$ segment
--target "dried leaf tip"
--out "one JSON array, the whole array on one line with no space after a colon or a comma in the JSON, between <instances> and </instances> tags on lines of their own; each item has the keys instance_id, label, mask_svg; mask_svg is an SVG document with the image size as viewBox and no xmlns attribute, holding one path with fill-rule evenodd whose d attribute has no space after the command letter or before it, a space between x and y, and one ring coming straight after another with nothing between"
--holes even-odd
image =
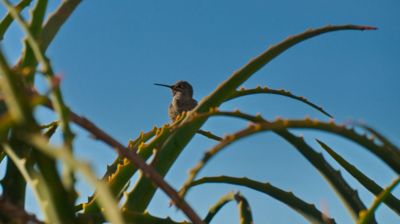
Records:
<instances>
[{"instance_id":1,"label":"dried leaf tip","mask_svg":"<svg viewBox=\"0 0 400 224\"><path fill-rule=\"evenodd\" d=\"M361 30L378 30L378 27L370 26L359 26Z\"/></svg>"}]
</instances>

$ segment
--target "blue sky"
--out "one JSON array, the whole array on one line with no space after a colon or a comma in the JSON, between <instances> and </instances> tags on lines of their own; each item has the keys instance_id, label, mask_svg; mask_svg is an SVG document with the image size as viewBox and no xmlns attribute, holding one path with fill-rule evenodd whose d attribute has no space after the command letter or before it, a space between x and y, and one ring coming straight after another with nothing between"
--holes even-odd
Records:
<instances>
[{"instance_id":1,"label":"blue sky","mask_svg":"<svg viewBox=\"0 0 400 224\"><path fill-rule=\"evenodd\" d=\"M271 45L280 41L288 36L308 29L330 24L356 24L377 26L379 30L370 32L348 31L326 34L298 45L280 56L257 73L243 85L248 88L267 85L272 88L282 88L303 96L322 106L340 122L352 120L368 122L400 146L398 118L400 111L400 94L398 90L400 67L400 25L400 2L394 0L372 1L332 1L260 1L192 1L188 0L166 1L114 1L99 0L83 2L61 31L48 51L56 72L63 76L62 87L66 102L76 112L89 118L123 143L137 136L141 130L145 131L168 122L167 108L172 94L166 89L153 86L154 82L171 84L179 80L187 80L194 86L195 98L199 100L207 95L233 72ZM200 176L225 174L235 176L246 176L261 181L267 181L286 190L290 190L305 200L314 203L320 208L324 208L340 223L350 223L351 217L324 180L300 154L280 138L270 133L264 133L241 141L229 147L212 161ZM208 209L221 196L229 191L238 190L251 202L255 223L307 223L302 217L284 205L263 194L229 185L211 185L194 188L188 195L188 200L203 217ZM314 138L320 138L384 187L396 176L391 170L363 149L352 143L332 135L310 131L296 130L296 134L303 134L311 145L318 151L322 150L315 143ZM289 118L302 118L306 116L327 120L323 115L298 102L277 96L259 95L232 101L223 105L222 109L229 110L237 108L248 113L261 113L265 118L272 119L278 116ZM177 189L187 177L187 170L201 158L203 152L216 143L197 135L187 147L166 177ZM78 156L91 162L97 173L102 176L106 163L110 163L115 157L114 152L104 145L89 138L87 133L74 127L78 136L75 143ZM207 122L204 128L221 135L243 128L247 123L226 118L213 118ZM161 216L169 215L179 221L183 217L176 209L168 207L168 199L159 191L150 207L150 213ZM21 31L14 24L3 45L10 61L15 61L21 50ZM238 223L236 205L230 204L215 218L215 223ZM385 223L399 223L400 218L382 205L377 212L378 219ZM374 198L344 171L345 177L353 187L357 189L368 207ZM47 110L38 110L38 117L45 122L55 118ZM79 184L85 198L92 191L84 184ZM32 211L38 211L31 196L27 207ZM340 167L326 155L335 167ZM50 5L52 10L59 1ZM0 7L2 14L5 7Z\"/></svg>"}]
</instances>

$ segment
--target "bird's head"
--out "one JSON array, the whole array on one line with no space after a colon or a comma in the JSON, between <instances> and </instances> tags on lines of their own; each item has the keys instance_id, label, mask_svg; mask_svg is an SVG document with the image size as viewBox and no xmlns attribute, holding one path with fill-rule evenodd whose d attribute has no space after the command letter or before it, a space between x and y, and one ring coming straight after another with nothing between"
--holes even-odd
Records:
<instances>
[{"instance_id":1,"label":"bird's head","mask_svg":"<svg viewBox=\"0 0 400 224\"><path fill-rule=\"evenodd\" d=\"M167 85L163 84L155 83L155 85L167 87L171 89L172 91L173 96L180 95L184 97L192 98L193 94L193 89L191 85L191 84L186 81L179 81L173 85Z\"/></svg>"}]
</instances>

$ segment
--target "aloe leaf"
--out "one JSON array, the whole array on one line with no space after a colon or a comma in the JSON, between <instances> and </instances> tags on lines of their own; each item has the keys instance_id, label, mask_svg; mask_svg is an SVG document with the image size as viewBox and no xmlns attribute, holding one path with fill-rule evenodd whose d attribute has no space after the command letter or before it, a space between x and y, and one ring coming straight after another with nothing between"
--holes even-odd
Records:
<instances>
[{"instance_id":1,"label":"aloe leaf","mask_svg":"<svg viewBox=\"0 0 400 224\"><path fill-rule=\"evenodd\" d=\"M215 110L209 114L215 114L238 117L249 120L253 122L258 122L242 130L231 135L226 136L224 140L205 153L201 161L194 166L190 171L188 177L180 191L180 195L183 197L200 171L207 163L213 157L227 146L242 138L264 131L273 131L285 139L299 150L300 153L315 167L320 171L322 175L326 178L333 188L339 195L345 203L354 218L357 219L359 212L365 208L365 206L359 198L357 193L352 189L342 177L339 172L333 169L324 159L321 154L316 153L313 149L306 144L303 139L297 138L284 128L290 127L292 121L286 120L285 121L279 120L275 122L267 122L260 116L257 117L242 113L238 111L234 112L219 112Z\"/></svg>"},{"instance_id":2,"label":"aloe leaf","mask_svg":"<svg viewBox=\"0 0 400 224\"><path fill-rule=\"evenodd\" d=\"M229 193L221 197L209 210L205 218L204 217L204 222L207 223L207 224L211 222L211 221L215 216L225 205L231 201L235 200L235 193L233 192L229 192Z\"/></svg>"},{"instance_id":3,"label":"aloe leaf","mask_svg":"<svg viewBox=\"0 0 400 224\"><path fill-rule=\"evenodd\" d=\"M8 129L9 131L11 127L15 125L15 123L11 116L8 112L5 111L0 117L0 141L1 141L5 140L8 136ZM0 101L0 104L4 103L4 101Z\"/></svg>"},{"instance_id":4,"label":"aloe leaf","mask_svg":"<svg viewBox=\"0 0 400 224\"><path fill-rule=\"evenodd\" d=\"M22 207L25 205L26 181L21 173L18 168L18 164L15 164L13 160L8 160L5 171L5 175L1 182L2 187L3 191L2 193L4 198L16 205ZM13 132L8 142L14 148L15 152L21 159L21 161L25 161L30 155L31 148L16 139L15 138L15 132ZM6 150L6 148L2 147Z\"/></svg>"},{"instance_id":5,"label":"aloe leaf","mask_svg":"<svg viewBox=\"0 0 400 224\"><path fill-rule=\"evenodd\" d=\"M31 13L32 19L30 23L29 27L33 35L33 36L37 37L37 35L41 32L42 26L46 13L47 6L48 4L48 0L37 0L37 3Z\"/></svg>"},{"instance_id":6,"label":"aloe leaf","mask_svg":"<svg viewBox=\"0 0 400 224\"><path fill-rule=\"evenodd\" d=\"M228 97L226 101L232 100L241 97L256 94L270 94L279 95L291 98L304 103L310 106L319 111L325 115L331 118L333 118L332 116L321 107L311 102L305 98L304 97L295 95L288 91L282 89L280 90L271 89L267 87L262 88L260 87L256 87L258 88L251 89L247 89L241 88Z\"/></svg>"},{"instance_id":7,"label":"aloe leaf","mask_svg":"<svg viewBox=\"0 0 400 224\"><path fill-rule=\"evenodd\" d=\"M240 193L236 193L234 196L236 201L238 205L239 213L239 223L242 224L253 224L252 212L251 211L250 205L245 197L243 197Z\"/></svg>"},{"instance_id":8,"label":"aloe leaf","mask_svg":"<svg viewBox=\"0 0 400 224\"><path fill-rule=\"evenodd\" d=\"M315 205L304 201L295 195L291 192L285 191L267 182L264 183L252 180L245 177L240 178L227 176L217 176L215 177L204 177L194 181L190 186L196 186L204 184L213 183L217 183L232 184L242 186L258 191L267 195L283 203L291 208L300 214L311 223L323 223L325 224L330 223L332 224L336 222L331 218L317 209Z\"/></svg>"},{"instance_id":9,"label":"aloe leaf","mask_svg":"<svg viewBox=\"0 0 400 224\"><path fill-rule=\"evenodd\" d=\"M338 154L331 148L323 142L319 140L317 140L317 141L324 150L337 162L350 174L361 184L372 193L376 196L378 196L383 190L383 188L382 188L370 178L364 174L354 166L351 164ZM382 202L384 203L395 212L399 215L400 215L400 202L395 196L390 193L389 193L385 200Z\"/></svg>"},{"instance_id":10,"label":"aloe leaf","mask_svg":"<svg viewBox=\"0 0 400 224\"><path fill-rule=\"evenodd\" d=\"M37 125L32 114L32 108L30 108L30 104L27 98L24 94L26 92L20 91L19 87L23 86L23 82L20 80L21 75L12 73L2 53L0 51L0 67L2 75L2 80L0 83L2 91L5 97L5 101L10 114L16 125L12 132L10 139L8 140L16 153L22 160L29 157L31 150L31 148L17 139L16 136L20 135L22 131L33 131L37 129ZM25 198L25 189L26 183L18 169L17 164L15 164L11 161L8 162L6 170L6 174L2 182L3 186L3 194L9 199L19 206L23 206ZM55 211L51 213L57 214Z\"/></svg>"},{"instance_id":11,"label":"aloe leaf","mask_svg":"<svg viewBox=\"0 0 400 224\"><path fill-rule=\"evenodd\" d=\"M399 147L398 147L388 139L373 128L365 124L357 123L356 124L356 125L361 127L369 132L380 141L382 142L385 147L386 147L390 150L392 150L392 151L400 156L400 151Z\"/></svg>"},{"instance_id":12,"label":"aloe leaf","mask_svg":"<svg viewBox=\"0 0 400 224\"><path fill-rule=\"evenodd\" d=\"M28 124L33 123L33 117L31 113L31 108L27 105L29 105L28 100L23 94L23 92L19 91L19 86L22 81L18 79L21 77L17 75L12 72L3 54L0 49L0 70L2 79L0 83L0 87L4 96L4 100L6 104L8 112L14 122L21 124Z\"/></svg>"},{"instance_id":13,"label":"aloe leaf","mask_svg":"<svg viewBox=\"0 0 400 224\"><path fill-rule=\"evenodd\" d=\"M35 39L37 39L41 31L43 21L45 16L48 3L48 1L46 0L38 0L35 6L31 12L31 16L32 18L30 23L29 26L30 31ZM24 42L24 49L22 55L22 61L20 67L23 68L30 68L24 70L27 71L24 75L27 76L30 81L30 83L33 83L35 71L34 67L36 67L37 63L34 53L27 39L25 39Z\"/></svg>"},{"instance_id":14,"label":"aloe leaf","mask_svg":"<svg viewBox=\"0 0 400 224\"><path fill-rule=\"evenodd\" d=\"M163 178L153 167L149 165L135 152L128 149L115 139L104 131L97 127L94 123L87 119L76 114L71 112L71 119L80 126L90 132L96 139L100 140L108 145L112 147L123 157L127 159L140 169L146 178L149 178L154 184L165 192L173 201L175 206L182 210L183 213L195 224L199 224L203 223L202 221L193 209L185 200L180 198L178 193L170 184L166 182ZM52 108L52 105L46 104L47 107Z\"/></svg>"},{"instance_id":15,"label":"aloe leaf","mask_svg":"<svg viewBox=\"0 0 400 224\"><path fill-rule=\"evenodd\" d=\"M129 141L128 148L131 150L138 150L140 145L141 144L146 142L155 135L158 129L159 128L155 127L150 131L145 133L142 132L135 140ZM107 166L107 169L105 174L104 174L102 179L105 180L109 179L116 171L118 167L118 165L121 165L124 161L122 160L124 159L119 156L118 156L111 165Z\"/></svg>"},{"instance_id":16,"label":"aloe leaf","mask_svg":"<svg viewBox=\"0 0 400 224\"><path fill-rule=\"evenodd\" d=\"M222 138L216 135L209 131L205 131L200 129L199 131L198 129L198 133L208 138L212 139L216 141L221 141L222 139Z\"/></svg>"},{"instance_id":17,"label":"aloe leaf","mask_svg":"<svg viewBox=\"0 0 400 224\"><path fill-rule=\"evenodd\" d=\"M142 213L133 212L129 211L123 211L123 215L126 220L130 223L150 224L190 224L190 223L185 221L181 222L177 222L168 217L166 218L162 218L156 217L151 215L146 212Z\"/></svg>"},{"instance_id":18,"label":"aloe leaf","mask_svg":"<svg viewBox=\"0 0 400 224\"><path fill-rule=\"evenodd\" d=\"M123 188L132 177L136 173L138 169L127 159L123 159L117 166L114 172L103 180L107 181L110 188L114 195L122 193ZM164 141L169 131L169 126L165 126L155 130L155 136L150 142L146 144L143 142L140 144L135 144L131 146L136 148L129 148L133 151L138 151L139 156L146 160L152 155L154 149L156 149L160 143ZM95 197L88 203L83 205L84 213L88 213L97 212L98 208L95 203ZM130 207L128 206L132 196L127 193L127 198L125 204L124 203L126 209L130 210ZM153 135L153 132L148 135L144 135L144 139Z\"/></svg>"},{"instance_id":19,"label":"aloe leaf","mask_svg":"<svg viewBox=\"0 0 400 224\"><path fill-rule=\"evenodd\" d=\"M170 133L171 130L169 126L164 126L163 128L159 130L155 138L148 144L142 144L140 148L139 149L139 153L138 153L142 158L147 159L151 156L154 149L159 150L161 144L169 137ZM135 204L134 205L133 200L134 202L136 197L140 197L141 193L142 192L132 191L131 191L126 194L126 200L124 204L123 203L123 208L128 210L135 211L140 210L141 207L142 209L142 205ZM121 168L120 172L125 172ZM132 170L136 171L136 168L132 169ZM118 177L118 173L115 177L116 178ZM157 156L154 157L157 158Z\"/></svg>"},{"instance_id":20,"label":"aloe leaf","mask_svg":"<svg viewBox=\"0 0 400 224\"><path fill-rule=\"evenodd\" d=\"M190 222L184 221L180 221L180 222L172 220L170 217L162 218L154 216L148 213L149 212L139 213L138 212L123 210L122 214L124 218L128 223L143 224L191 224ZM90 214L79 214L78 218L79 218L80 223L103 223L105 222L102 214L100 213L92 213Z\"/></svg>"},{"instance_id":21,"label":"aloe leaf","mask_svg":"<svg viewBox=\"0 0 400 224\"><path fill-rule=\"evenodd\" d=\"M365 206L361 200L356 190L352 189L350 185L345 181L340 172L336 170L326 161L321 153L316 152L306 143L302 137L298 137L285 130L280 131L276 131L276 133L290 143L318 170L331 186L335 191L344 204L347 208L354 219L357 220L360 212L365 209ZM376 223L375 220L370 223Z\"/></svg>"},{"instance_id":22,"label":"aloe leaf","mask_svg":"<svg viewBox=\"0 0 400 224\"><path fill-rule=\"evenodd\" d=\"M11 139L10 144L5 146L8 155L11 159L28 184L30 184L43 213L44 213L48 222L53 223L60 223L64 222L73 223L75 222L75 217L72 204L65 203L63 204L57 203L61 201L68 202L66 191L58 175L56 165L54 161L46 156L35 151L31 152L31 148L22 143L19 139ZM9 178L8 177L8 170L4 182L11 178L13 184L9 190L8 184L4 183L5 185L5 194L9 191L17 192L18 187L15 186L18 180L18 176L15 174L10 174ZM49 138L53 134L57 127L57 123L53 123L48 129L44 135ZM36 164L40 172L38 172L33 168ZM21 148L25 153L19 156ZM24 191L20 193L23 197L25 195ZM23 155L27 153L28 151L30 155Z\"/></svg>"},{"instance_id":23,"label":"aloe leaf","mask_svg":"<svg viewBox=\"0 0 400 224\"><path fill-rule=\"evenodd\" d=\"M353 216L356 219L359 212L365 208L365 207L359 198L357 192L350 187L342 177L339 172L335 170L323 159L322 155L317 153L308 146L303 140L296 137L286 130L280 130L276 132L296 147L303 156L305 156L308 161L317 168L343 200ZM194 166L190 171L188 177L180 191L182 197L185 195L198 174L208 162L212 158L223 149L227 146L243 138L263 131L255 125L251 125L251 126L234 134L226 136L224 140L208 151L205 154L201 161Z\"/></svg>"},{"instance_id":24,"label":"aloe leaf","mask_svg":"<svg viewBox=\"0 0 400 224\"><path fill-rule=\"evenodd\" d=\"M360 213L360 218L357 223L360 224L365 224L369 223L373 220L374 214L377 209L382 202L384 201L386 197L388 197L390 193L400 182L400 177L397 177L385 190L381 192L377 198L375 199L373 203L369 209Z\"/></svg>"},{"instance_id":25,"label":"aloe leaf","mask_svg":"<svg viewBox=\"0 0 400 224\"><path fill-rule=\"evenodd\" d=\"M248 120L257 123L257 127L266 131L278 131L284 129L289 129L293 128L300 129L313 129L323 131L341 136L358 144L372 153L379 158L393 170L400 175L400 155L389 148L378 145L371 139L364 135L359 134L351 127L349 128L343 125L336 124L333 120L326 122L320 121L316 119L312 120L310 118L306 118L303 120L291 120L278 118L274 121L268 121L258 115L254 116L237 111L232 112L220 111L213 109L206 113L198 114L193 114L189 121L180 125L182 127L189 126L201 120L203 120L211 116L222 116L233 117Z\"/></svg>"},{"instance_id":26,"label":"aloe leaf","mask_svg":"<svg viewBox=\"0 0 400 224\"><path fill-rule=\"evenodd\" d=\"M129 163L129 164L124 161L124 159L119 156L117 156L117 157L111 165L107 165L107 168L105 173L103 176L102 180L107 181L109 180L114 176L122 175L118 173L117 172L118 169L121 170L121 166L131 166L133 165ZM151 138L155 135L158 128L154 127L151 131L145 133L141 132L138 138L129 142L128 147L131 150L136 150L138 149L140 144L145 142ZM93 211L94 212L100 210L95 202L96 195L96 191L95 194L92 195L88 197L88 202L81 204L77 206L77 210L79 211L85 208L85 213L89 211ZM137 170L133 167L125 169L130 170L133 172L132 177ZM132 176L126 175L127 179L129 180ZM143 155L141 155L143 159Z\"/></svg>"},{"instance_id":27,"label":"aloe leaf","mask_svg":"<svg viewBox=\"0 0 400 224\"><path fill-rule=\"evenodd\" d=\"M4 36L5 33L10 26L13 20L13 17L9 14L11 13L7 13L5 17L1 20L0 25L0 41L3 40ZM21 0L15 7L19 12L21 11L29 5L32 1L33 0Z\"/></svg>"},{"instance_id":28,"label":"aloe leaf","mask_svg":"<svg viewBox=\"0 0 400 224\"><path fill-rule=\"evenodd\" d=\"M4 100L7 106L8 114L13 122L20 127L23 126L28 130L33 130L36 124L33 117L31 108L29 106L28 100L24 94L18 88L21 83L20 76L13 73L10 68L3 54L0 49L0 70L1 76L0 87L4 96ZM25 191L26 183L15 164L10 161L7 164L5 177L2 181L3 193L5 197L12 202L20 206L23 206L25 201ZM27 157L30 153L30 147L27 146L14 138L20 131L15 129L10 135L10 137L2 136L3 142L6 139L15 146L17 154L23 158Z\"/></svg>"},{"instance_id":29,"label":"aloe leaf","mask_svg":"<svg viewBox=\"0 0 400 224\"><path fill-rule=\"evenodd\" d=\"M35 161L38 168L40 172L42 177L42 181L46 186L46 198L50 198L52 205L52 209L59 215L62 222L76 222L76 219L74 211L74 203L71 202L69 193L63 183L58 171L56 162L54 159L34 148L32 152L32 156ZM48 128L43 135L46 137L47 141L54 133L58 127L58 123L53 123ZM58 203L61 201L66 202L62 204ZM54 221L49 221L52 223Z\"/></svg>"},{"instance_id":30,"label":"aloe leaf","mask_svg":"<svg viewBox=\"0 0 400 224\"><path fill-rule=\"evenodd\" d=\"M48 81L49 86L53 88L52 95L51 99L54 107L60 118L60 122L64 135L64 139L65 143L69 148L72 144L73 136L74 136L68 124L68 110L65 105L62 98L61 92L58 85L54 85L55 79L58 78L53 76L55 76L49 61L42 51L37 41L34 36L34 33L31 32L27 24L20 15L18 11L6 0L2 0L4 5L6 6L12 16L19 24L22 29L26 35L27 40L37 60L41 63L44 74Z\"/></svg>"},{"instance_id":31,"label":"aloe leaf","mask_svg":"<svg viewBox=\"0 0 400 224\"><path fill-rule=\"evenodd\" d=\"M34 195L41 209L44 214L47 221L53 223L60 223L67 220L65 218L61 218L60 215L55 208L57 207L55 201L50 193L49 186L52 186L46 182L41 173L37 172L31 167L27 167L26 164L27 163L26 159L19 158L18 156L9 145L3 144L3 146L8 156L13 162L15 164L19 171L23 176L25 180L31 187Z\"/></svg>"},{"instance_id":32,"label":"aloe leaf","mask_svg":"<svg viewBox=\"0 0 400 224\"><path fill-rule=\"evenodd\" d=\"M10 4L8 0L2 0L3 4L7 7L11 15L16 21L24 32L26 36L26 39L34 55L41 65L45 76L49 84L53 91L51 91L51 97L55 110L59 116L61 128L63 133L63 137L64 143L67 147L65 148L72 150L72 144L74 137L74 135L69 125L69 111L64 103L57 79L54 74L53 70L47 58L42 51L40 46L35 37L35 34L32 32L27 24L16 9ZM73 176L73 172L67 168L64 171L64 177L63 179L68 189L71 201L74 202L76 198L76 192L74 188L75 177ZM40 13L42 9L38 9L37 13Z\"/></svg>"},{"instance_id":33,"label":"aloe leaf","mask_svg":"<svg viewBox=\"0 0 400 224\"><path fill-rule=\"evenodd\" d=\"M39 39L40 39L41 46L44 52L45 52L48 47L53 40L60 29L72 13L81 2L83 0L64 0L66 1L62 1L61 5L51 14L45 23L42 30L41 35Z\"/></svg>"},{"instance_id":34,"label":"aloe leaf","mask_svg":"<svg viewBox=\"0 0 400 224\"><path fill-rule=\"evenodd\" d=\"M29 159L19 158L15 151L15 150L21 147L12 148L5 143L4 147L9 157L17 167L27 183L30 185L33 190L36 199L48 222L53 223L71 222L70 223L76 222L72 204L60 204L59 201L67 201L65 188L62 185L57 173L56 163L50 158L35 151L27 158ZM45 134L46 137L50 138L57 128L57 123L53 123L48 128ZM35 161L37 164L40 171L39 173L34 169Z\"/></svg>"},{"instance_id":35,"label":"aloe leaf","mask_svg":"<svg viewBox=\"0 0 400 224\"><path fill-rule=\"evenodd\" d=\"M88 164L84 162L78 160L74 158L69 149L56 148L48 144L44 138L38 135L28 135L24 137L25 141L39 150L43 153L55 159L57 159L68 165L71 169L82 173L88 183L92 185L96 188L99 193L98 200L103 209L105 217L112 223L125 223L123 218L120 212L119 213L118 205L113 196L110 190L107 185L103 182L98 180L96 176Z\"/></svg>"},{"instance_id":36,"label":"aloe leaf","mask_svg":"<svg viewBox=\"0 0 400 224\"><path fill-rule=\"evenodd\" d=\"M366 26L343 25L341 26L328 26L316 29L312 29L297 35L292 36L281 42L271 47L261 54L252 60L246 65L234 73L208 96L204 98L200 101L198 106L188 115L195 113L200 113L208 111L212 108L217 107L222 103L244 82L260 69L279 55L291 47L303 41L324 33L342 30L372 30L377 28ZM206 117L184 128L180 128L170 136L163 146L159 154L162 159L154 161L153 165L158 172L164 177L183 149L188 143L206 120ZM135 203L144 204L146 208L154 195L156 188L152 185L151 181L141 178L134 189L140 192L148 191L149 192L136 199ZM185 122L190 119L189 115L183 122Z\"/></svg>"},{"instance_id":37,"label":"aloe leaf","mask_svg":"<svg viewBox=\"0 0 400 224\"><path fill-rule=\"evenodd\" d=\"M249 224L253 223L253 220L249 203L247 201L239 192L235 193L231 192L221 197L209 210L209 211L204 220L205 223L210 223L215 216L225 205L231 201L236 201L237 205L238 205L239 215L239 223L242 224Z\"/></svg>"}]
</instances>

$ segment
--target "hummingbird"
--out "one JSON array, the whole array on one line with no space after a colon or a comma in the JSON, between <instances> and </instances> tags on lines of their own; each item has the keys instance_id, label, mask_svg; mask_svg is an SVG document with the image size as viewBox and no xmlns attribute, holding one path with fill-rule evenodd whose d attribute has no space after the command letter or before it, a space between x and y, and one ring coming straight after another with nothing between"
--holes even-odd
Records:
<instances>
[{"instance_id":1,"label":"hummingbird","mask_svg":"<svg viewBox=\"0 0 400 224\"><path fill-rule=\"evenodd\" d=\"M175 121L176 117L180 114L185 111L189 111L196 107L197 106L197 102L193 97L193 88L191 84L189 82L185 81L179 81L172 85L168 85L164 84L154 83L154 85L166 87L171 89L172 91L172 97L173 95L172 101L169 106L168 111L169 116L172 121Z\"/></svg>"}]
</instances>

